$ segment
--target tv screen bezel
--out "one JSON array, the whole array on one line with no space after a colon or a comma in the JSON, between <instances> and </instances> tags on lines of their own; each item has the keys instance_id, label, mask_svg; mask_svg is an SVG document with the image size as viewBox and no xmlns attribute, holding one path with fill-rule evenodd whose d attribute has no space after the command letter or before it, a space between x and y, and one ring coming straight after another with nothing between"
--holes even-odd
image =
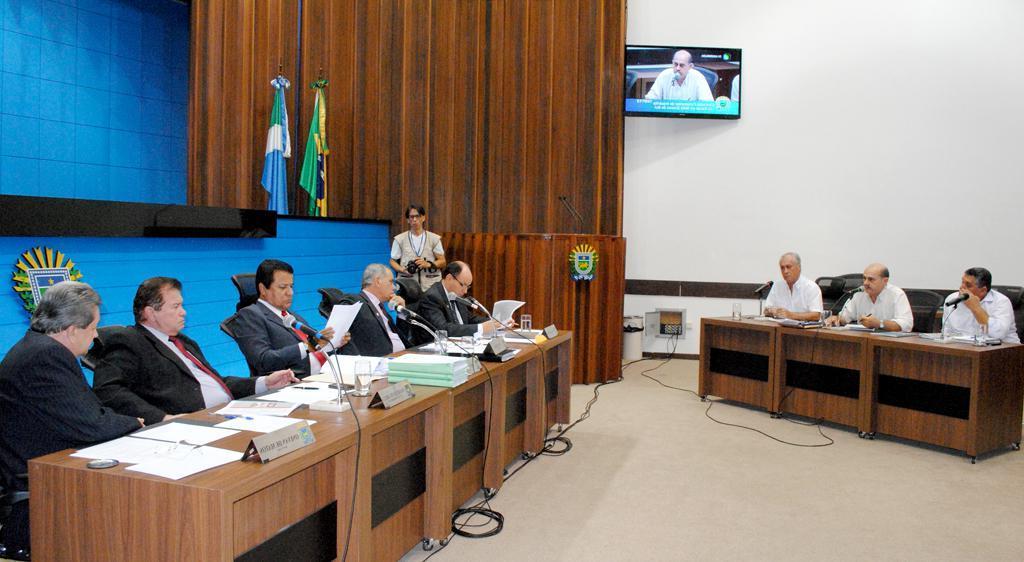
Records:
<instances>
[{"instance_id":1,"label":"tv screen bezel","mask_svg":"<svg viewBox=\"0 0 1024 562\"><path fill-rule=\"evenodd\" d=\"M623 89L622 107L624 112L624 117L643 117L660 118L737 120L741 119L743 111L743 86L741 85L739 93L739 113L735 115L712 114L702 113L663 113L630 111L626 109L626 100L635 98L627 98L627 92ZM630 49L661 49L684 50L711 50L735 52L739 55L740 73L736 76L742 76L742 48L732 48L705 46L659 45L625 44L624 52L624 65L623 78L628 70L628 65L625 64Z\"/></svg>"}]
</instances>

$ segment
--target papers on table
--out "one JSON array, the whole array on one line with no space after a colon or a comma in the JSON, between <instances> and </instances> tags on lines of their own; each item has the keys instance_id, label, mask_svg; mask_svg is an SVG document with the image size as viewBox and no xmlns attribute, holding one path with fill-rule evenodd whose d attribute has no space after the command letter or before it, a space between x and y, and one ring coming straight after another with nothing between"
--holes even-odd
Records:
<instances>
[{"instance_id":1,"label":"papers on table","mask_svg":"<svg viewBox=\"0 0 1024 562\"><path fill-rule=\"evenodd\" d=\"M841 328L854 331L865 331L870 332L874 331L874 329L855 323L849 323Z\"/></svg>"},{"instance_id":2,"label":"papers on table","mask_svg":"<svg viewBox=\"0 0 1024 562\"><path fill-rule=\"evenodd\" d=\"M356 303L347 305L334 305L326 326L334 328L334 335L331 340L331 344L336 348L340 346L344 335L349 329L362 305L362 303Z\"/></svg>"},{"instance_id":3,"label":"papers on table","mask_svg":"<svg viewBox=\"0 0 1024 562\"><path fill-rule=\"evenodd\" d=\"M226 416L232 415L237 416L287 416L301 404L286 402L278 402L263 400L233 400L226 406L215 413Z\"/></svg>"},{"instance_id":4,"label":"papers on table","mask_svg":"<svg viewBox=\"0 0 1024 562\"><path fill-rule=\"evenodd\" d=\"M389 382L406 380L414 384L434 386L453 387L463 383L467 380L469 372L469 361L464 357L452 357L444 355L408 353L392 360L388 365L389 374L388 378Z\"/></svg>"},{"instance_id":5,"label":"papers on table","mask_svg":"<svg viewBox=\"0 0 1024 562\"><path fill-rule=\"evenodd\" d=\"M238 431L185 423L171 422L135 432L132 437L171 442L177 443L182 442L194 445L204 445L238 433Z\"/></svg>"},{"instance_id":6,"label":"papers on table","mask_svg":"<svg viewBox=\"0 0 1024 562\"><path fill-rule=\"evenodd\" d=\"M369 356L357 356L335 355L328 358L340 372L339 374L344 384L354 385L354 373L356 361L369 361L373 375L372 380L387 378L387 366L388 358ZM306 378L303 382L318 382L333 383L335 379L329 366L325 364L321 369L320 373Z\"/></svg>"},{"instance_id":7,"label":"papers on table","mask_svg":"<svg viewBox=\"0 0 1024 562\"><path fill-rule=\"evenodd\" d=\"M311 382L307 379L297 384L285 387L273 392L257 397L258 400L278 401L301 404L310 404L320 401L329 401L338 398L338 389L331 387L328 383L320 382Z\"/></svg>"},{"instance_id":8,"label":"papers on table","mask_svg":"<svg viewBox=\"0 0 1024 562\"><path fill-rule=\"evenodd\" d=\"M494 303L493 308L493 317L503 324L507 324L512 318L513 313L526 303L522 301L510 300L502 300Z\"/></svg>"},{"instance_id":9,"label":"papers on table","mask_svg":"<svg viewBox=\"0 0 1024 562\"><path fill-rule=\"evenodd\" d=\"M218 424L214 427L256 432L261 433L267 433L301 422L307 422L308 426L317 422L314 420L309 420L287 417L263 416L240 416L228 420Z\"/></svg>"},{"instance_id":10,"label":"papers on table","mask_svg":"<svg viewBox=\"0 0 1024 562\"><path fill-rule=\"evenodd\" d=\"M239 433L235 430L183 423L171 422L121 438L82 449L72 454L73 457L95 459L115 459L123 463L136 465L125 469L177 480L208 469L241 459L241 452L200 445Z\"/></svg>"},{"instance_id":11,"label":"papers on table","mask_svg":"<svg viewBox=\"0 0 1024 562\"><path fill-rule=\"evenodd\" d=\"M193 447L178 445L175 449L160 458L137 464L125 470L139 472L176 480L219 466L241 459L239 452L214 447Z\"/></svg>"}]
</instances>

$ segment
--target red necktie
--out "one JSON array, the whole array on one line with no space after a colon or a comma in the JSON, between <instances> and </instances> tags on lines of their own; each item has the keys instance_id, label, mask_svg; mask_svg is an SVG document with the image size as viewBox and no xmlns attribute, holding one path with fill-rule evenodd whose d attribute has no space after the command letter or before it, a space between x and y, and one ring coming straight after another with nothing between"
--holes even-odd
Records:
<instances>
[{"instance_id":1,"label":"red necktie","mask_svg":"<svg viewBox=\"0 0 1024 562\"><path fill-rule=\"evenodd\" d=\"M309 338L305 333L298 329L293 326L292 330L303 343L308 343ZM322 367L326 362L326 355L319 351L313 351L313 355L319 362ZM287 311L281 311L282 317L287 317Z\"/></svg>"},{"instance_id":2,"label":"red necktie","mask_svg":"<svg viewBox=\"0 0 1024 562\"><path fill-rule=\"evenodd\" d=\"M185 348L183 342L177 337L171 336L169 339L175 347L197 367L211 378L216 381L219 385L230 398L233 399L233 395L221 378L217 376L192 354Z\"/></svg>"}]
</instances>

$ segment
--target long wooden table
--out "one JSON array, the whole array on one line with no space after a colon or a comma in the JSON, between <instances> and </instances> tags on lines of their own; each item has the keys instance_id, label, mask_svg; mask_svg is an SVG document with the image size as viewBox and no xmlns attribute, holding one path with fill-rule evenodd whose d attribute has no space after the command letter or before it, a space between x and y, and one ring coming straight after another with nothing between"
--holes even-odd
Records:
<instances>
[{"instance_id":1,"label":"long wooden table","mask_svg":"<svg viewBox=\"0 0 1024 562\"><path fill-rule=\"evenodd\" d=\"M292 416L313 420L314 444L265 464L236 462L175 481L124 470L125 466L93 471L69 449L29 461L34 560L185 560L340 559L348 546L348 560L395 560L422 541L443 540L450 532L452 511L481 488L499 489L506 465L522 454L538 454L552 425L568 423L572 335L566 332L538 346L512 344L522 351L504 364L490 363L454 389L414 385L415 397L388 410L368 409L369 398L351 397L362 431L358 431L352 412L337 414L298 409ZM240 452L256 433L242 432L211 444ZM224 420L210 411L183 417L193 423L213 424ZM344 543L351 522L351 542ZM378 380L375 390L387 384Z\"/></svg>"},{"instance_id":2,"label":"long wooden table","mask_svg":"<svg viewBox=\"0 0 1024 562\"><path fill-rule=\"evenodd\" d=\"M981 347L966 344L937 342L914 336L896 338L872 333L832 329L803 329L783 327L769 320L706 318L701 321L701 349L698 393L703 397L709 395L763 408L775 415L787 412L856 427L862 437L873 437L876 432L964 451L974 462L977 456L1007 446L1019 449L1024 398L1024 346L1015 344Z\"/></svg>"}]
</instances>

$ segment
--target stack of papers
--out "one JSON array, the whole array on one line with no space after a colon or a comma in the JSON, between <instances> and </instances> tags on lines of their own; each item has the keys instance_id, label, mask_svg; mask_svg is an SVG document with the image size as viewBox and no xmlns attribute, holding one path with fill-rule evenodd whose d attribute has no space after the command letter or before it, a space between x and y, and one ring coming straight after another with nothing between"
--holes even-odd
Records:
<instances>
[{"instance_id":1,"label":"stack of papers","mask_svg":"<svg viewBox=\"0 0 1024 562\"><path fill-rule=\"evenodd\" d=\"M467 380L469 372L469 361L463 357L449 357L449 356L408 353L392 360L388 364L388 382L407 381L413 384L430 386L453 387L460 385Z\"/></svg>"},{"instance_id":2,"label":"stack of papers","mask_svg":"<svg viewBox=\"0 0 1024 562\"><path fill-rule=\"evenodd\" d=\"M368 361L373 374L372 380L383 379L387 377L387 364L390 358L370 356L356 356L334 355L329 358L332 366L323 365L319 374L312 375L302 380L306 382L320 382L333 383L335 379L331 366L340 371L339 374L344 384L354 385L355 364L359 361Z\"/></svg>"},{"instance_id":3,"label":"stack of papers","mask_svg":"<svg viewBox=\"0 0 1024 562\"><path fill-rule=\"evenodd\" d=\"M332 383L316 382L307 382L308 379L301 382L258 397L257 400L270 401L275 401L300 404L311 404L315 402L335 400L339 397L339 393Z\"/></svg>"},{"instance_id":4,"label":"stack of papers","mask_svg":"<svg viewBox=\"0 0 1024 562\"><path fill-rule=\"evenodd\" d=\"M216 414L227 416L287 416L299 406L299 403L285 402L279 402L263 400L233 400L223 408L217 411Z\"/></svg>"}]
</instances>

